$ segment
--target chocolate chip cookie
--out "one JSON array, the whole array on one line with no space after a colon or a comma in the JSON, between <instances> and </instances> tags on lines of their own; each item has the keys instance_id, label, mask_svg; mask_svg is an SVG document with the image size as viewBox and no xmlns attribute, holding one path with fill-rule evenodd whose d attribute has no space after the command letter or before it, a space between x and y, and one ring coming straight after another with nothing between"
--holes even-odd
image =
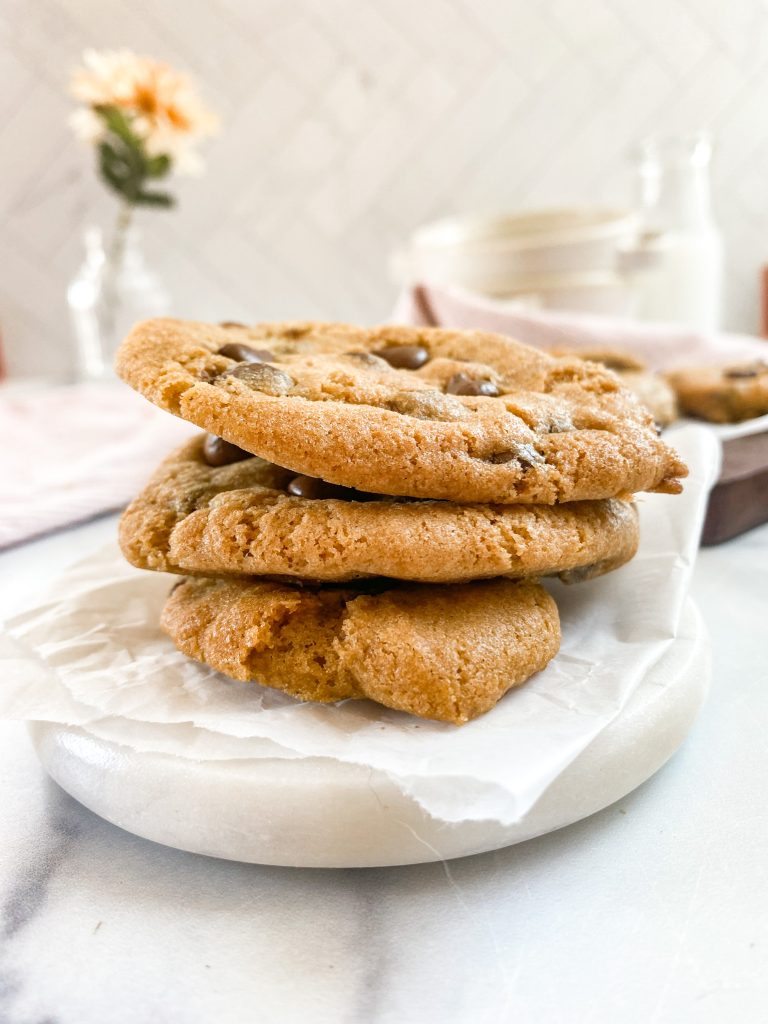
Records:
<instances>
[{"instance_id":1,"label":"chocolate chip cookie","mask_svg":"<svg viewBox=\"0 0 768 1024\"><path fill-rule=\"evenodd\" d=\"M118 352L117 369L120 376L155 404L210 431L240 447L299 474L374 493L469 502L552 504L650 490L678 493L686 468L673 451L658 438L651 415L626 392L612 373L577 359L557 359L496 334L426 328L382 327L368 330L337 324L212 325L163 319L137 324Z\"/></svg>"},{"instance_id":2,"label":"chocolate chip cookie","mask_svg":"<svg viewBox=\"0 0 768 1024\"><path fill-rule=\"evenodd\" d=\"M681 411L686 414L716 423L734 423L768 414L768 359L724 367L702 366L668 372L666 378L676 392Z\"/></svg>"},{"instance_id":3,"label":"chocolate chip cookie","mask_svg":"<svg viewBox=\"0 0 768 1024\"><path fill-rule=\"evenodd\" d=\"M620 349L595 348L574 350L558 348L551 353L560 356L571 356L599 363L616 373L624 386L632 392L651 412L656 423L661 427L667 426L678 418L677 400L674 390L661 374L650 371L642 360L632 354Z\"/></svg>"},{"instance_id":4,"label":"chocolate chip cookie","mask_svg":"<svg viewBox=\"0 0 768 1024\"><path fill-rule=\"evenodd\" d=\"M638 520L633 504L618 498L550 506L512 505L467 505L431 500L401 499L349 490L273 466L212 435L197 437L165 460L147 487L126 510L120 525L120 542L126 558L137 567L197 575L269 575L338 582L373 576L444 583L499 576L522 577L559 574L566 581L589 578L618 567L634 555L638 541Z\"/></svg>"},{"instance_id":5,"label":"chocolate chip cookie","mask_svg":"<svg viewBox=\"0 0 768 1024\"><path fill-rule=\"evenodd\" d=\"M312 590L271 582L199 579L184 581L170 594L160 622L180 651L238 680L259 682L305 700L325 702L365 698L425 718L461 725L491 709L507 691L543 668L557 652L560 642L559 618L554 601L540 585L529 581L494 580L453 586L396 586L368 594L357 589L332 587Z\"/></svg>"}]
</instances>

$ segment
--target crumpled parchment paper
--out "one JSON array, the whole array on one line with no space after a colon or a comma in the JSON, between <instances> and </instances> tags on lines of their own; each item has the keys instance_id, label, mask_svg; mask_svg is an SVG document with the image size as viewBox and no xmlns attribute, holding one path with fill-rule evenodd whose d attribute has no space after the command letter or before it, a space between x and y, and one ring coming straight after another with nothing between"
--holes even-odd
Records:
<instances>
[{"instance_id":1,"label":"crumpled parchment paper","mask_svg":"<svg viewBox=\"0 0 768 1024\"><path fill-rule=\"evenodd\" d=\"M168 576L137 570L124 563L116 546L93 554L64 575L44 600L10 620L0 638L0 717L84 726L99 736L136 749L199 759L328 757L381 770L436 818L451 822L489 819L509 824L521 819L556 777L620 712L648 670L676 640L709 490L718 472L719 446L710 430L689 426L668 435L692 469L682 496L639 495L642 547L632 563L602 578L568 587L553 581L550 588L560 608L563 636L562 650L544 671L504 698L491 712L462 727L429 722L364 701L348 701L333 705L302 703L269 688L231 681L180 654L156 624L171 581Z\"/></svg>"}]
</instances>

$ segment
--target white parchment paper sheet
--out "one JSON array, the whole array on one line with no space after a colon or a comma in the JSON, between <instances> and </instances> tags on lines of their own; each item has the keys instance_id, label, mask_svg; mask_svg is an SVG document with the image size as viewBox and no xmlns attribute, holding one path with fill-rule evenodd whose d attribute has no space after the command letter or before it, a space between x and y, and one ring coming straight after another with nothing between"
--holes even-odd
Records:
<instances>
[{"instance_id":1,"label":"white parchment paper sheet","mask_svg":"<svg viewBox=\"0 0 768 1024\"><path fill-rule=\"evenodd\" d=\"M681 608L687 592L708 491L718 471L719 446L710 430L689 426L668 435L692 469L682 496L640 495L642 541L638 555L629 565L600 579L568 587L555 582L550 586L561 610L563 647L551 664L527 684L507 695L491 712L460 728L428 722L363 701L347 701L333 706L302 703L265 687L234 682L180 655L156 624L169 587L169 576L136 570L124 563L116 546L92 555L60 579L46 599L8 622L0 640L0 717L84 725L101 737L140 749L199 759L321 756L359 764L385 772L433 816L448 821L492 819L506 824L519 820L565 767L618 715L644 675L679 634Z\"/></svg>"}]
</instances>

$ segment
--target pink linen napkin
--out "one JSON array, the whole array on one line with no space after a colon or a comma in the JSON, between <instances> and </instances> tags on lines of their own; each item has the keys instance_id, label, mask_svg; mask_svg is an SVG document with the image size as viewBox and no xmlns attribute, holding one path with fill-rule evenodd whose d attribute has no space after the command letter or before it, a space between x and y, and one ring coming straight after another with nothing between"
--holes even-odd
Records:
<instances>
[{"instance_id":1,"label":"pink linen napkin","mask_svg":"<svg viewBox=\"0 0 768 1024\"><path fill-rule=\"evenodd\" d=\"M0 389L0 435L4 442L0 451L0 549L108 511L122 508L139 490L162 457L198 429L158 409L123 385L109 383L66 386L25 386L3 385Z\"/></svg>"},{"instance_id":2,"label":"pink linen napkin","mask_svg":"<svg viewBox=\"0 0 768 1024\"><path fill-rule=\"evenodd\" d=\"M754 336L724 333L708 335L677 325L648 323L603 316L525 309L518 303L494 299L462 290L432 285L414 285L401 293L391 318L392 323L485 330L505 334L533 346L545 349L557 347L582 348L623 348L643 358L652 369L663 370L699 363L721 363L768 359L768 342Z\"/></svg>"}]
</instances>

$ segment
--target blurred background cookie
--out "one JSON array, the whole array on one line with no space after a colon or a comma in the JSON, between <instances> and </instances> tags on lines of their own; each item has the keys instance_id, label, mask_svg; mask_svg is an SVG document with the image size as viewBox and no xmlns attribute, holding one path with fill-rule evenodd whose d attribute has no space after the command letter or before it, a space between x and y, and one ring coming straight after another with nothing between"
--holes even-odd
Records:
<instances>
[{"instance_id":1,"label":"blurred background cookie","mask_svg":"<svg viewBox=\"0 0 768 1024\"><path fill-rule=\"evenodd\" d=\"M734 423L768 414L768 361L756 360L746 363L722 367L712 366L695 366L666 373L667 379L676 392L681 411L685 414L716 423Z\"/></svg>"}]
</instances>

